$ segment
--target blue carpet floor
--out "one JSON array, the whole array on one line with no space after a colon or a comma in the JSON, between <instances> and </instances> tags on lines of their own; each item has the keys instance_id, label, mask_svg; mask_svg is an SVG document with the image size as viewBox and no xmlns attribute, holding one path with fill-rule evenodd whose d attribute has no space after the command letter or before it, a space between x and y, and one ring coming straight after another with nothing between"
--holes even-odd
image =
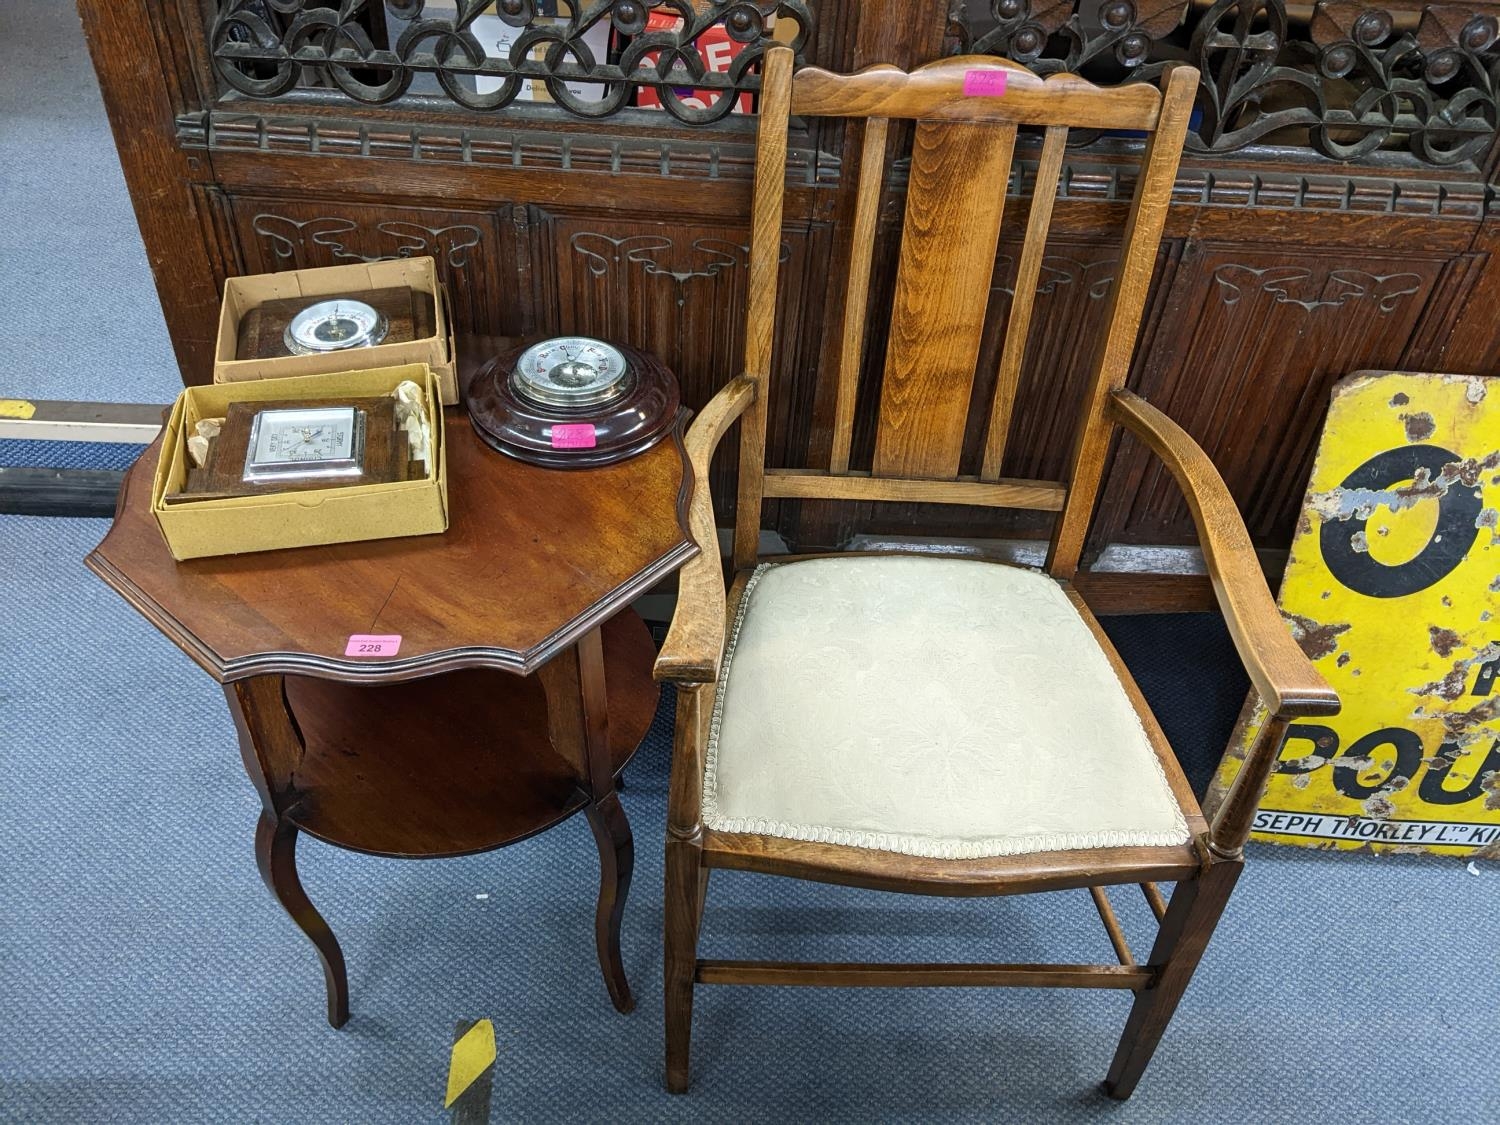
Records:
<instances>
[{"instance_id":1,"label":"blue carpet floor","mask_svg":"<svg viewBox=\"0 0 1500 1125\"><path fill-rule=\"evenodd\" d=\"M0 439L0 466L60 469L121 470L128 468L140 455L144 447L140 444L122 443L19 439Z\"/></svg>"},{"instance_id":2,"label":"blue carpet floor","mask_svg":"<svg viewBox=\"0 0 1500 1125\"><path fill-rule=\"evenodd\" d=\"M6 299L0 302L0 398L166 403L181 389L174 358L74 4L65 0L0 0L0 198L6 219L0 225L0 274Z\"/></svg>"},{"instance_id":3,"label":"blue carpet floor","mask_svg":"<svg viewBox=\"0 0 1500 1125\"><path fill-rule=\"evenodd\" d=\"M611 1010L592 958L591 917L596 872L593 844L581 819L499 854L425 863L370 859L307 841L301 857L306 885L340 936L349 962L354 1017L341 1032L324 1024L320 974L310 948L261 887L250 852L257 801L242 771L219 688L80 565L104 522L0 517L0 633L6 640L0 668L0 1121L439 1122L454 1021L491 1017L499 1042L494 1121L1079 1121L1432 1122L1500 1119L1494 1048L1500 1040L1500 870L1489 863L1477 878L1458 861L1256 848L1218 937L1134 1100L1118 1106L1097 1093L1129 1000L1118 994L981 990L699 989L692 1093L676 1099L661 1092L660 960L661 860L669 740L665 713L632 767L625 801L637 836L637 878L625 919L624 954L640 1007L624 1018ZM1111 953L1084 892L993 902L907 898L718 872L707 905L705 956L1108 959ZM1229 642L1215 617L1115 619L1109 625L1200 781L1233 715L1237 688L1200 693L1222 675ZM1146 946L1152 925L1139 895L1117 892L1115 902L1137 947Z\"/></svg>"}]
</instances>

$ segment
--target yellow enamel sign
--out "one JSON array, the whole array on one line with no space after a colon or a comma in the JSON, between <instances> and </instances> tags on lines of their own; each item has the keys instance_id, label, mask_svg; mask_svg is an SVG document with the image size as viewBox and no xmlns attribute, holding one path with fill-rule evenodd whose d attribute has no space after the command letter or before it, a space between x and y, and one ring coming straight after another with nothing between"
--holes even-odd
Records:
<instances>
[{"instance_id":1,"label":"yellow enamel sign","mask_svg":"<svg viewBox=\"0 0 1500 1125\"><path fill-rule=\"evenodd\" d=\"M1500 378L1361 373L1336 386L1280 594L1281 611L1307 654L1342 697L1339 715L1292 723L1254 824L1254 839L1321 847L1419 850L1500 857L1500 529ZM1216 780L1222 794L1266 715L1258 706L1245 717Z\"/></svg>"}]
</instances>

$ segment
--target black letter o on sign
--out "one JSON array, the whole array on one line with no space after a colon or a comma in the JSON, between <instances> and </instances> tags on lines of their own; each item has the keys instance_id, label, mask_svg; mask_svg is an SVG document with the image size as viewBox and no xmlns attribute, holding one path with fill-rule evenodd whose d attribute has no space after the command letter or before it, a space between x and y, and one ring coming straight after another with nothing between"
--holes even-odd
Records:
<instances>
[{"instance_id":1,"label":"black letter o on sign","mask_svg":"<svg viewBox=\"0 0 1500 1125\"><path fill-rule=\"evenodd\" d=\"M1439 498L1439 512L1433 536L1417 556L1395 567L1380 563L1366 551L1354 551L1352 537L1366 529L1367 520L1353 516L1346 520L1326 520L1321 527L1320 544L1325 563L1336 579L1350 589L1370 597L1393 598L1415 593L1436 583L1456 568L1477 536L1476 519L1481 511L1481 499L1458 482ZM1382 490L1414 478L1418 469L1426 468L1430 479L1436 480L1444 466L1463 460L1458 454L1437 446L1417 444L1384 451L1364 462L1344 479L1340 488Z\"/></svg>"}]
</instances>

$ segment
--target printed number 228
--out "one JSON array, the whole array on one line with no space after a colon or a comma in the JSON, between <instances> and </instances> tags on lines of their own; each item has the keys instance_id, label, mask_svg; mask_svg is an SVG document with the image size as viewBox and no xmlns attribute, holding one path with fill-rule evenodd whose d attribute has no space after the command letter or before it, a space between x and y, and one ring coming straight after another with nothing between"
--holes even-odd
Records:
<instances>
[{"instance_id":1,"label":"printed number 228","mask_svg":"<svg viewBox=\"0 0 1500 1125\"><path fill-rule=\"evenodd\" d=\"M344 655L349 656L396 656L400 649L402 639L400 635L383 635L356 634L349 636Z\"/></svg>"}]
</instances>

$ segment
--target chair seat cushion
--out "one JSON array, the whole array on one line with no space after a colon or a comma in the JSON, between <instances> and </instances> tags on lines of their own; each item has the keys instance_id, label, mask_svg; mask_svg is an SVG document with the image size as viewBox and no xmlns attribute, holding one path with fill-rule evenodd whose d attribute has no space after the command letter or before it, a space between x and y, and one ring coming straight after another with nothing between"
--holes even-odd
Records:
<instances>
[{"instance_id":1,"label":"chair seat cushion","mask_svg":"<svg viewBox=\"0 0 1500 1125\"><path fill-rule=\"evenodd\" d=\"M920 557L845 556L760 566L749 579L732 625L707 751L702 821L711 829L854 846L936 858L961 859L1059 850L1180 844L1189 840L1187 823L1133 705L1091 630L1056 582L1044 574L995 563Z\"/></svg>"}]
</instances>

